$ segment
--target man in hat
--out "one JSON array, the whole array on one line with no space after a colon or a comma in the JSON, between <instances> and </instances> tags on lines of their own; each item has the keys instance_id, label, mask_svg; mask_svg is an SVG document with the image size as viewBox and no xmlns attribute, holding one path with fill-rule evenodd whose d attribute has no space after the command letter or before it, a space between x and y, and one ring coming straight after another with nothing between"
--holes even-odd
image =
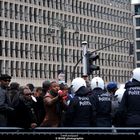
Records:
<instances>
[{"instance_id":1,"label":"man in hat","mask_svg":"<svg viewBox=\"0 0 140 140\"><path fill-rule=\"evenodd\" d=\"M10 76L7 74L1 74L0 77L0 127L8 126L7 125L7 112L13 108L8 107L7 97L6 93L7 95L7 90L10 82L11 80L11 76Z\"/></svg>"}]
</instances>

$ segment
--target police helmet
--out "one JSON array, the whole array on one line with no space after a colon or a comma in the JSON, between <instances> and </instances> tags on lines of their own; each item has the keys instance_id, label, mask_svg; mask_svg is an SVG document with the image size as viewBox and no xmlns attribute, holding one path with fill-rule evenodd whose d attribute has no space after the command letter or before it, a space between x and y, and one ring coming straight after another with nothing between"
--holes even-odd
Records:
<instances>
[{"instance_id":1,"label":"police helmet","mask_svg":"<svg viewBox=\"0 0 140 140\"><path fill-rule=\"evenodd\" d=\"M121 102L123 95L126 89L122 88L118 88L120 89L116 90L115 95L117 95L117 98L119 102Z\"/></svg>"},{"instance_id":2,"label":"police helmet","mask_svg":"<svg viewBox=\"0 0 140 140\"><path fill-rule=\"evenodd\" d=\"M113 81L108 83L106 89L107 87L107 90L111 91L117 89L118 87L117 88L117 83Z\"/></svg>"},{"instance_id":3,"label":"police helmet","mask_svg":"<svg viewBox=\"0 0 140 140\"><path fill-rule=\"evenodd\" d=\"M91 88L92 90L96 88L99 88L104 89L104 82L102 78L100 77L94 77L91 81Z\"/></svg>"},{"instance_id":4,"label":"police helmet","mask_svg":"<svg viewBox=\"0 0 140 140\"><path fill-rule=\"evenodd\" d=\"M80 87L85 86L86 88L86 83L84 79L80 77L78 77L74 79L73 80L71 84L71 87L74 92L74 93L78 91Z\"/></svg>"},{"instance_id":5,"label":"police helmet","mask_svg":"<svg viewBox=\"0 0 140 140\"><path fill-rule=\"evenodd\" d=\"M132 78L140 82L140 68L135 68L133 71L133 73Z\"/></svg>"}]
</instances>

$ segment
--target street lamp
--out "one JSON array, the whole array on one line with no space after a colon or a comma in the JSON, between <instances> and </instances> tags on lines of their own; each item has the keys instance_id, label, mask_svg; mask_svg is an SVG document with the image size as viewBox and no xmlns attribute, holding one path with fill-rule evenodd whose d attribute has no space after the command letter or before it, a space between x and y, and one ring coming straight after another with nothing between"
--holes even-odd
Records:
<instances>
[{"instance_id":1,"label":"street lamp","mask_svg":"<svg viewBox=\"0 0 140 140\"><path fill-rule=\"evenodd\" d=\"M118 41L111 44L107 45L106 46L93 51L90 53L95 53L99 51L109 47L117 44L126 40L130 41L129 42L129 55L133 55L134 53L134 47L131 41L129 40L131 39L125 38L123 39ZM81 57L75 65L72 73L71 80L72 81L74 77L75 79L75 72L76 68L79 63L80 62L83 60L83 66L86 62L84 62L86 61L82 59L86 57L82 57L85 56L87 50L83 49L83 56ZM85 66L84 65L83 73L87 73L85 72L87 71ZM85 41L83 41L82 44L85 45L88 43Z\"/></svg>"},{"instance_id":2,"label":"street lamp","mask_svg":"<svg viewBox=\"0 0 140 140\"><path fill-rule=\"evenodd\" d=\"M117 44L126 40L130 41L129 42L129 56L130 55L134 54L132 53L134 52L130 52L132 49L133 51L133 45L131 41L129 40L131 39L125 38L121 40L120 40L109 45L106 45L106 46L93 51L90 53L95 53L96 52L104 49Z\"/></svg>"},{"instance_id":3,"label":"street lamp","mask_svg":"<svg viewBox=\"0 0 140 140\"><path fill-rule=\"evenodd\" d=\"M55 22L48 27L48 31L47 35L50 36L55 33L55 31L54 27L58 27L60 30L61 36L60 34L61 44L61 70L58 70L62 72L58 74L63 74L64 75L63 78L64 78L63 81L67 82L67 79L65 75L66 73L64 69L64 40L63 42L65 31L69 25L69 23L68 22L64 23L66 22L57 21ZM75 32L74 32L76 35L80 33L79 32L78 27L77 27ZM61 78L60 80L62 80Z\"/></svg>"}]
</instances>

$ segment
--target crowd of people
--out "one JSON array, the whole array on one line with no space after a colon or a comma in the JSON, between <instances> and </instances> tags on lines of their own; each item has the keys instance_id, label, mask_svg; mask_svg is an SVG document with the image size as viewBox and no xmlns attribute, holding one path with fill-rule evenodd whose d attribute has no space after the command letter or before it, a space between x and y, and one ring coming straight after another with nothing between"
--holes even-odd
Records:
<instances>
[{"instance_id":1,"label":"crowd of people","mask_svg":"<svg viewBox=\"0 0 140 140\"><path fill-rule=\"evenodd\" d=\"M19 127L27 129L33 129L37 127L113 127L140 127L140 68L134 68L131 80L125 83L125 86L123 90L118 88L117 82L111 81L105 85L104 80L100 77L93 77L92 81L87 81L86 77L78 77L72 80L70 88L66 83L60 83L57 81L49 81L47 80L42 82L42 87L36 87L31 83L26 84L25 86L20 86L19 82L11 82L12 77L7 74L1 74L0 77L0 127Z\"/></svg>"}]
</instances>

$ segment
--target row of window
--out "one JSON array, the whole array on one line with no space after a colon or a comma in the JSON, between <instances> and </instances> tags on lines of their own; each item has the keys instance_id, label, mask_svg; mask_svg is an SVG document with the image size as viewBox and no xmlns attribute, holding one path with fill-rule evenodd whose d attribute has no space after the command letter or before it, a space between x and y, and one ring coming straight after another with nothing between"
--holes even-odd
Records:
<instances>
[{"instance_id":1,"label":"row of window","mask_svg":"<svg viewBox=\"0 0 140 140\"><path fill-rule=\"evenodd\" d=\"M42 24L46 24L49 17L51 17L50 13L46 10L52 11L48 9L45 8L47 7L33 7L30 5L25 5L21 4L4 2L0 2L0 16L9 18L14 19L30 22ZM130 12L127 13L126 11L124 12L118 9L113 9L109 7L104 7L101 5L96 5L89 3L86 10L87 11L85 15L85 13L82 7L85 5L86 5L86 3L81 1L80 3L84 5L82 6L79 5L79 11L76 13L78 14L82 15L80 16L92 17L104 20L109 20L109 21L121 23L126 24L131 24L132 26L132 16ZM74 5L76 6L72 6L74 9L78 4ZM63 19L61 16L59 19ZM67 21L66 18L63 20ZM61 14L59 15L63 16L63 14ZM72 12L71 12L69 13L74 13ZM77 17L79 17L78 15ZM59 3L58 4L59 6ZM57 16L58 18L58 15Z\"/></svg>"},{"instance_id":2,"label":"row of window","mask_svg":"<svg viewBox=\"0 0 140 140\"><path fill-rule=\"evenodd\" d=\"M3 36L13 38L19 38L21 39L30 40L42 42L47 42L47 37L48 31L46 27L40 27L32 25L17 23L13 22L5 21L0 20L0 35ZM133 31L132 28L128 27L120 26L98 21L94 21L94 23L92 19L90 23L89 20L86 20L81 18L80 20L81 22L79 27L80 31L82 31L92 33L105 35L115 37L117 37L128 38L130 34L132 38L133 33L132 35ZM54 36L56 36L60 38L61 34L60 30L58 30L53 27L51 28L54 28L55 34ZM65 32L65 37L67 40L68 34L74 34L74 32L72 33ZM76 37L75 38L76 40Z\"/></svg>"},{"instance_id":3,"label":"row of window","mask_svg":"<svg viewBox=\"0 0 140 140\"><path fill-rule=\"evenodd\" d=\"M18 58L26 58L36 60L46 60L58 62L61 60L61 50L62 46L58 46L42 44L38 45L36 44L19 42L9 41L2 41L1 39L0 43L2 47L0 47L0 56L5 55L3 56L8 56ZM99 38L94 38L99 40L100 41L96 40L98 43L95 42L95 44L91 44L91 42L89 42L89 49L92 49L97 50L101 48L105 48L104 51L109 52L117 52L120 54L128 53L129 49L128 45L130 45L129 43L129 39L127 42L123 41L121 41L117 43L117 40L111 40ZM64 52L65 62L71 63L75 63L76 62L81 58L82 54L82 48L79 49L71 48L64 46ZM113 43L114 41L114 46L110 45L112 41ZM116 42L116 46L115 44Z\"/></svg>"},{"instance_id":4,"label":"row of window","mask_svg":"<svg viewBox=\"0 0 140 140\"><path fill-rule=\"evenodd\" d=\"M48 42L48 38L49 38L47 29L45 28L31 25L23 24L0 20L0 36L11 38L21 39L33 41L37 41L43 43L44 41L44 43ZM102 22L96 22L94 23L98 23L94 29L95 34L99 34L118 37L119 36L123 38L129 38L130 34L132 37L132 29L127 27L125 28L124 28L121 26L115 26L117 25L112 26L108 24L105 23L106 27L106 29L103 29ZM64 32L64 41L65 45L70 45L74 44L74 46L77 46L77 38L79 43L82 39L84 40L87 38L89 42L91 41L90 38L94 39L93 38L92 34L87 36L86 34L79 34L80 40L79 39L75 33L76 32ZM53 43L58 44L60 44L61 32L60 30L54 30L55 32L52 39ZM89 27L91 26L86 26L87 30L93 32L93 29ZM74 42L74 43L71 42L75 41ZM84 27L83 28L84 30Z\"/></svg>"},{"instance_id":5,"label":"row of window","mask_svg":"<svg viewBox=\"0 0 140 140\"><path fill-rule=\"evenodd\" d=\"M40 45L34 44L24 43L9 41L2 41L1 39L0 44L3 47L0 47L0 56L8 57L25 59L32 60L40 61L40 60L44 61L48 61L48 63L61 62L61 45L60 47L45 45ZM64 48L64 58L65 62L70 63L75 63L80 59L82 55L82 51L80 50L70 49Z\"/></svg>"},{"instance_id":6,"label":"row of window","mask_svg":"<svg viewBox=\"0 0 140 140\"><path fill-rule=\"evenodd\" d=\"M38 79L43 78L52 79L56 79L58 70L60 70L60 66L55 65L51 64L39 63L23 61L18 61L4 60L0 60L0 73L7 73L13 77L24 78L31 78ZM113 70L106 68L108 69L102 68L104 69L100 70L100 76L106 81L110 81L110 80L114 81L118 81L122 82L127 81L130 76L130 72L128 71L123 70L119 69L111 69ZM68 69L68 67L65 67L67 79L70 79L71 77L72 72L72 68L71 65ZM81 76L82 72L82 68L79 68L78 66L78 72L76 76ZM96 71L95 76L97 73Z\"/></svg>"},{"instance_id":7,"label":"row of window","mask_svg":"<svg viewBox=\"0 0 140 140\"><path fill-rule=\"evenodd\" d=\"M29 4L33 4L41 6L45 6L55 9L62 10L66 10L70 12L77 13L79 7L83 7L81 8L86 11L88 9L89 9L91 4L95 2L96 3L102 4L103 5L113 7L111 6L122 9L130 10L130 0L118 0L120 1L116 0L89 0L89 2L86 0L87 1L73 0L20 0L20 2L28 3Z\"/></svg>"},{"instance_id":8,"label":"row of window","mask_svg":"<svg viewBox=\"0 0 140 140\"><path fill-rule=\"evenodd\" d=\"M59 64L61 61L61 48L50 46L44 45L46 46L41 45L37 45L33 44L16 42L11 41L0 41L0 45L2 46L0 49L0 56L7 57L12 57L16 59L17 58L30 60L34 61L34 60L38 61L43 60L40 62L44 62ZM105 51L99 53L100 58L98 62L95 63L101 66L108 66L126 68L133 68L132 58L129 56L117 54L113 54L107 53ZM78 61L82 56L82 52L81 50L69 49L64 49L64 60L65 64L68 63L73 63L71 64L78 62ZM113 48L112 46L111 48ZM121 48L123 48L122 46Z\"/></svg>"},{"instance_id":9,"label":"row of window","mask_svg":"<svg viewBox=\"0 0 140 140\"><path fill-rule=\"evenodd\" d=\"M52 43L61 45L61 33L63 33L59 30L53 30L55 31L54 35L50 38L48 35L46 28L38 27L39 26L27 25L13 22L3 21L0 20L0 36L16 39L18 39L32 41L44 43ZM77 36L74 32L64 32L64 36L63 41L65 46L72 46L81 47L81 43L82 41L87 40L89 43L89 48L94 49L99 49L101 46L101 48L105 45L113 44L111 43L118 41L113 39L95 36L91 35L81 34ZM123 31L123 27L122 29L121 26L118 26L118 32L112 31L110 25L110 30L108 30L109 37L110 36L126 35L128 36L124 38L129 38L130 35L132 35L131 32L132 29L127 27L126 29L131 29L127 31L130 31L129 33L127 32L126 33L121 31L121 28ZM123 47L127 47L129 43L121 42L117 44L120 46L120 48L114 47L115 51L119 51L119 49L123 46L122 48L123 50ZM98 26L96 27L98 28L94 28L101 32L101 34L103 34ZM138 33L140 32L137 32L138 36L139 35ZM115 33L119 33L120 34L115 34ZM123 51L124 53L126 50ZM120 49L121 53L122 51L122 49L121 51ZM98 31L97 33L99 33Z\"/></svg>"}]
</instances>

